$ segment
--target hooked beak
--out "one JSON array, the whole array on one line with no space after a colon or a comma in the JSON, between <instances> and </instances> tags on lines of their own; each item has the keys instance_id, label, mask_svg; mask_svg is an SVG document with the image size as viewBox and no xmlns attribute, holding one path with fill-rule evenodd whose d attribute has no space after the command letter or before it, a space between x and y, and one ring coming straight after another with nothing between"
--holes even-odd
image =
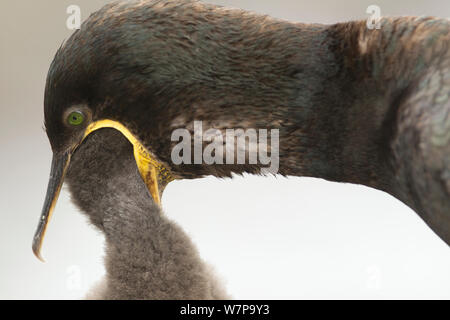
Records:
<instances>
[{"instance_id":1,"label":"hooked beak","mask_svg":"<svg viewBox=\"0 0 450 320\"><path fill-rule=\"evenodd\" d=\"M141 176L147 187L155 203L161 205L160 197L164 187L169 182L173 180L169 170L168 170L151 155L139 141L127 128L117 121L111 120L102 120L91 123L86 129L82 141L92 132L104 127L114 128L123 133L133 146L135 160ZM71 157L73 150L69 150L61 155L53 154L50 177L44 204L36 232L33 239L32 248L34 254L39 260L44 261L41 255L41 249L46 230L61 189L67 169L69 166Z\"/></svg>"},{"instance_id":2,"label":"hooked beak","mask_svg":"<svg viewBox=\"0 0 450 320\"><path fill-rule=\"evenodd\" d=\"M66 153L59 155L54 154L52 160L50 176L46 195L43 208L33 240L32 247L33 252L39 260L44 261L41 255L41 249L46 230L61 189L66 171L70 162L71 152L66 152Z\"/></svg>"}]
</instances>

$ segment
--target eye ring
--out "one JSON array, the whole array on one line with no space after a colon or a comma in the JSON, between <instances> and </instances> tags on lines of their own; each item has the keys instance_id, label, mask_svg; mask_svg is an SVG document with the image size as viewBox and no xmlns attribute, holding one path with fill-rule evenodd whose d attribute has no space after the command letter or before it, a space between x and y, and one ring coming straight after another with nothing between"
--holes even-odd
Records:
<instances>
[{"instance_id":1,"label":"eye ring","mask_svg":"<svg viewBox=\"0 0 450 320\"><path fill-rule=\"evenodd\" d=\"M68 115L67 120L68 123L73 126L77 126L82 125L85 119L85 115L80 111L73 111Z\"/></svg>"}]
</instances>

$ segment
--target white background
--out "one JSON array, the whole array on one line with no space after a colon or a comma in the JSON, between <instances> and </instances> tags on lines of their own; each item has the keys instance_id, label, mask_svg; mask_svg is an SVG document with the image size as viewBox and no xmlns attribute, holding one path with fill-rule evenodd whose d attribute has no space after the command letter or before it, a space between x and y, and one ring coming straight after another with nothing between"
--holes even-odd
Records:
<instances>
[{"instance_id":1,"label":"white background","mask_svg":"<svg viewBox=\"0 0 450 320\"><path fill-rule=\"evenodd\" d=\"M412 210L387 194L361 186L331 183L311 178L274 178L246 177L227 180L209 178L171 183L164 193L163 204L167 214L179 223L193 239L205 260L212 264L225 281L230 294L236 299L364 298L450 298L450 248L431 231ZM47 185L51 156L50 146L43 130L43 96L46 73L56 49L71 32L65 28L67 5L80 5L83 19L107 1L85 1L24 0L20 1L2 1L0 5L0 144L1 148L0 167L0 299L35 298L80 299L103 273L102 259L103 247L102 237L93 230L70 202L66 190L62 193L44 245L45 265L31 254L31 240L36 227ZM365 11L370 4L378 4L385 15L433 15L450 18L450 4L449 0L407 1L364 1L236 0L211 2L252 10L295 21L329 23L367 18Z\"/></svg>"}]
</instances>

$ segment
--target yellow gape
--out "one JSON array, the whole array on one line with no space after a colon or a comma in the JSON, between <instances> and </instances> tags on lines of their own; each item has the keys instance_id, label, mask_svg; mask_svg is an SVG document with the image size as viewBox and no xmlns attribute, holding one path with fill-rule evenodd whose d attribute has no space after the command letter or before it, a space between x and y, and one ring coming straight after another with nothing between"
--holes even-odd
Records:
<instances>
[{"instance_id":1,"label":"yellow gape","mask_svg":"<svg viewBox=\"0 0 450 320\"><path fill-rule=\"evenodd\" d=\"M161 206L159 184L160 182L164 184L174 180L169 171L151 155L137 138L123 125L119 122L106 119L93 122L86 128L83 140L91 133L96 130L103 128L113 128L121 132L129 141L133 145L134 151L134 155L139 172L155 202Z\"/></svg>"}]
</instances>

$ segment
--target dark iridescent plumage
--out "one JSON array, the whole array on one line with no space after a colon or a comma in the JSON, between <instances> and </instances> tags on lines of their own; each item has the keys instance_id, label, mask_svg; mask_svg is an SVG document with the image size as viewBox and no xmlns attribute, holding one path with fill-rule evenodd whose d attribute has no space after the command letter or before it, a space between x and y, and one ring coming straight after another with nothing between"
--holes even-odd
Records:
<instances>
[{"instance_id":1,"label":"dark iridescent plumage","mask_svg":"<svg viewBox=\"0 0 450 320\"><path fill-rule=\"evenodd\" d=\"M49 72L45 97L45 123L54 151L62 150L74 138L61 123L63 111L70 106L82 103L92 109L94 120L106 118L120 121L126 125L176 178L193 178L209 175L221 177L243 172L260 173L258 165L174 165L171 161L171 132L177 128L188 128L196 120L202 120L205 126L217 128L275 128L280 130L280 175L311 176L334 181L362 184L388 192L412 207L443 240L450 244L450 77L450 21L444 19L407 17L382 19L381 30L367 30L365 22L353 22L331 25L296 24L234 9L227 9L194 1L126 1L109 4L91 16L57 53Z\"/></svg>"}]
</instances>

